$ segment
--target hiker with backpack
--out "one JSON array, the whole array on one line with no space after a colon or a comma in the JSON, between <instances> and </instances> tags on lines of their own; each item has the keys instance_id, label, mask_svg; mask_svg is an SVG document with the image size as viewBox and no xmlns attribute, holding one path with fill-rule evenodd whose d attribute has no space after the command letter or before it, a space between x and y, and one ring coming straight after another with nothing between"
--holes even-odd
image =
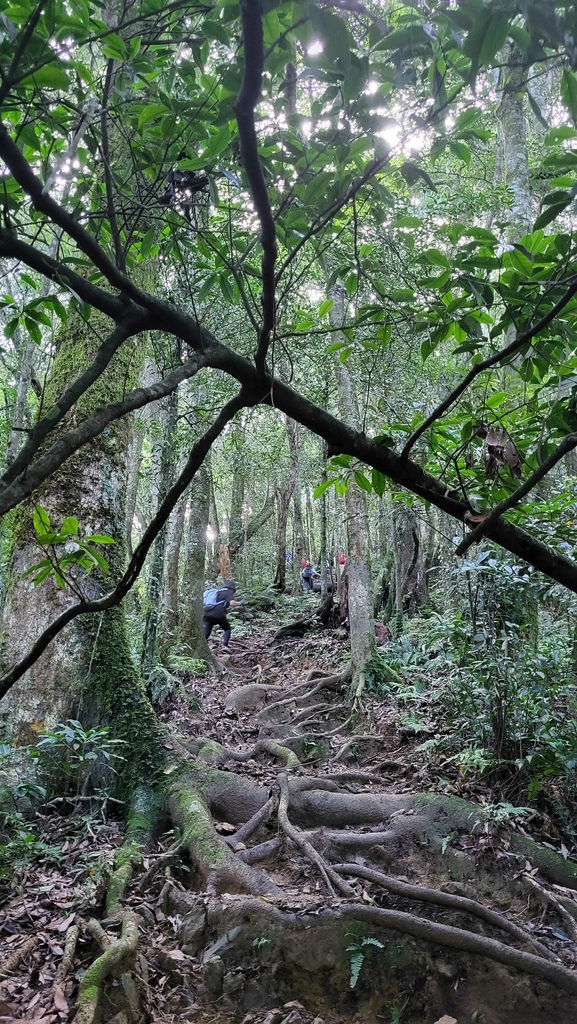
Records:
<instances>
[{"instance_id":1,"label":"hiker with backpack","mask_svg":"<svg viewBox=\"0 0 577 1024\"><path fill-rule=\"evenodd\" d=\"M305 593L313 591L313 577L318 574L312 565L311 560L305 560L305 564L302 568L301 573L302 580Z\"/></svg>"},{"instance_id":2,"label":"hiker with backpack","mask_svg":"<svg viewBox=\"0 0 577 1024\"><path fill-rule=\"evenodd\" d=\"M228 650L232 627L227 617L228 608L240 606L243 602L232 599L236 589L236 583L232 579L224 582L222 588L210 588L203 593L203 627L205 639L209 638L214 626L220 626L224 632L221 644L223 650Z\"/></svg>"}]
</instances>

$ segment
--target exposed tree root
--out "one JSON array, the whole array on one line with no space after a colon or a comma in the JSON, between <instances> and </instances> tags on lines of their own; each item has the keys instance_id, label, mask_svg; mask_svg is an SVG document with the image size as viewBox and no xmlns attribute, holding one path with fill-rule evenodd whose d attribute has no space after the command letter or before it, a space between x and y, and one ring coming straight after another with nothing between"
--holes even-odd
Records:
<instances>
[{"instance_id":1,"label":"exposed tree root","mask_svg":"<svg viewBox=\"0 0 577 1024\"><path fill-rule=\"evenodd\" d=\"M117 853L113 872L109 881L106 899L106 915L110 917L120 908L123 896L131 880L134 868L142 862L142 853L150 841L155 828L159 812L159 796L147 786L142 784L134 792L129 811L126 835L122 846Z\"/></svg>"},{"instance_id":2,"label":"exposed tree root","mask_svg":"<svg viewBox=\"0 0 577 1024\"><path fill-rule=\"evenodd\" d=\"M541 845L530 837L517 832L511 832L509 839L509 843L511 850L529 860L533 866L538 868L542 875L549 881L577 891L577 861L570 858L566 858L556 851Z\"/></svg>"},{"instance_id":3,"label":"exposed tree root","mask_svg":"<svg viewBox=\"0 0 577 1024\"><path fill-rule=\"evenodd\" d=\"M290 696L271 702L264 707L259 713L255 715L255 720L259 722L273 711L277 711L280 708L293 704L298 701L300 703L313 697L327 686L322 682L316 685L305 693L295 693L291 691Z\"/></svg>"},{"instance_id":4,"label":"exposed tree root","mask_svg":"<svg viewBox=\"0 0 577 1024\"><path fill-rule=\"evenodd\" d=\"M201 738L185 744L188 750L197 753L198 759L214 766L223 766L229 759L241 763L245 763L262 753L268 753L282 761L289 768L298 770L302 768L301 761L293 751L272 738L259 739L251 748L243 751L225 747L214 740Z\"/></svg>"},{"instance_id":5,"label":"exposed tree root","mask_svg":"<svg viewBox=\"0 0 577 1024\"><path fill-rule=\"evenodd\" d=\"M105 981L114 972L118 971L125 962L135 955L138 942L138 927L139 919L136 914L130 911L120 911L117 916L122 923L121 934L92 964L85 972L80 982L76 1013L74 1019L74 1024L92 1024L97 1019L98 1005Z\"/></svg>"},{"instance_id":6,"label":"exposed tree root","mask_svg":"<svg viewBox=\"0 0 577 1024\"><path fill-rule=\"evenodd\" d=\"M138 890L143 893L147 892L151 882L158 873L174 863L178 860L178 847L171 848L154 859L153 862L140 878L138 884Z\"/></svg>"},{"instance_id":7,"label":"exposed tree root","mask_svg":"<svg viewBox=\"0 0 577 1024\"><path fill-rule=\"evenodd\" d=\"M252 919L262 927L268 922L272 926L284 927L296 933L307 931L335 922L344 922L351 927L356 922L362 922L377 929L392 930L429 942L463 952L485 957L547 981L557 988L572 994L577 994L577 973L559 964L520 950L513 949L494 939L479 935L454 927L433 922L404 912L365 906L360 904L343 904L335 910L321 909L312 914L290 914L282 911L271 904L248 898L222 907L210 906L208 915L209 923L223 922L229 930L234 923L244 923Z\"/></svg>"},{"instance_id":8,"label":"exposed tree root","mask_svg":"<svg viewBox=\"0 0 577 1024\"><path fill-rule=\"evenodd\" d=\"M539 942L524 929L497 912L472 899L444 892L424 886L402 882L381 872L351 863L334 864L334 870L341 873L368 880L395 894L411 900L416 900L450 908L476 917L508 933L522 943L530 943L546 960L557 961L556 956L545 946Z\"/></svg>"},{"instance_id":9,"label":"exposed tree root","mask_svg":"<svg viewBox=\"0 0 577 1024\"><path fill-rule=\"evenodd\" d=\"M261 861L278 852L281 846L281 840L278 836L254 847L238 852L239 858L248 864L253 864Z\"/></svg>"},{"instance_id":10,"label":"exposed tree root","mask_svg":"<svg viewBox=\"0 0 577 1024\"><path fill-rule=\"evenodd\" d=\"M98 945L102 952L109 948L112 943L110 936L106 932L98 920L92 918L87 923L86 928L88 932Z\"/></svg>"},{"instance_id":11,"label":"exposed tree root","mask_svg":"<svg viewBox=\"0 0 577 1024\"><path fill-rule=\"evenodd\" d=\"M570 913L563 906L553 893L547 890L530 874L524 873L521 877L524 885L531 889L537 895L540 902L553 907L563 922L566 932L573 942L577 942L577 923Z\"/></svg>"},{"instance_id":12,"label":"exposed tree root","mask_svg":"<svg viewBox=\"0 0 577 1024\"><path fill-rule=\"evenodd\" d=\"M267 801L233 836L229 837L227 841L234 851L241 844L246 843L251 836L265 823L271 818L272 814L276 812L278 808L279 798L278 792L274 792Z\"/></svg>"},{"instance_id":13,"label":"exposed tree root","mask_svg":"<svg viewBox=\"0 0 577 1024\"><path fill-rule=\"evenodd\" d=\"M201 887L209 892L240 891L256 894L269 894L278 892L277 887L267 875L245 863L234 855L222 837L216 832L207 800L194 777L184 776L172 784L170 790L170 807L172 819L182 830L182 842L199 874Z\"/></svg>"},{"instance_id":14,"label":"exposed tree root","mask_svg":"<svg viewBox=\"0 0 577 1024\"><path fill-rule=\"evenodd\" d=\"M33 951L39 941L39 936L31 936L8 957L4 959L0 965L0 978L7 978L14 972L21 962L29 953Z\"/></svg>"},{"instance_id":15,"label":"exposed tree root","mask_svg":"<svg viewBox=\"0 0 577 1024\"><path fill-rule=\"evenodd\" d=\"M225 707L232 709L238 713L248 711L265 703L269 694L283 692L283 688L277 685L272 684L254 683L250 683L243 686L236 688L229 693L225 703Z\"/></svg>"},{"instance_id":16,"label":"exposed tree root","mask_svg":"<svg viewBox=\"0 0 577 1024\"><path fill-rule=\"evenodd\" d=\"M380 741L383 739L377 734L357 734L348 738L347 740L330 760L330 764L336 763L341 760L350 748L357 743L369 741Z\"/></svg>"},{"instance_id":17,"label":"exposed tree root","mask_svg":"<svg viewBox=\"0 0 577 1024\"><path fill-rule=\"evenodd\" d=\"M288 817L289 795L288 783L285 775L281 773L279 777L280 791L280 799L278 811L278 820L281 827L290 840L294 842L317 867L321 873L330 892L334 894L335 888L349 898L354 895L353 889L345 882L339 876L321 856L300 831L291 824Z\"/></svg>"},{"instance_id":18,"label":"exposed tree root","mask_svg":"<svg viewBox=\"0 0 577 1024\"><path fill-rule=\"evenodd\" d=\"M289 721L291 725L301 724L305 725L312 715L330 710L334 712L344 709L342 704L334 706L327 702L323 702L305 708L291 717Z\"/></svg>"},{"instance_id":19,"label":"exposed tree root","mask_svg":"<svg viewBox=\"0 0 577 1024\"><path fill-rule=\"evenodd\" d=\"M316 739L323 739L338 735L343 732L350 723L354 716L350 715L344 722L340 724L335 728L328 731L323 732L314 734Z\"/></svg>"},{"instance_id":20,"label":"exposed tree root","mask_svg":"<svg viewBox=\"0 0 577 1024\"><path fill-rule=\"evenodd\" d=\"M78 925L74 924L67 929L63 955L55 975L52 987L52 997L56 1007L60 1007L66 1003L66 999L64 993L64 985L72 968L73 963L80 931Z\"/></svg>"},{"instance_id":21,"label":"exposed tree root","mask_svg":"<svg viewBox=\"0 0 577 1024\"><path fill-rule=\"evenodd\" d=\"M74 924L67 929L64 948L64 953L56 972L53 985L53 992L55 992L57 986L61 987L66 980L70 972L74 958L79 935L79 929L78 925Z\"/></svg>"},{"instance_id":22,"label":"exposed tree root","mask_svg":"<svg viewBox=\"0 0 577 1024\"><path fill-rule=\"evenodd\" d=\"M344 770L337 772L331 772L330 778L334 780L345 781L357 781L363 783L368 783L383 784L383 777L373 772L368 772L358 771L351 769L350 771ZM391 761L386 762L381 762L381 768L389 770L406 771L406 765L401 762Z\"/></svg>"}]
</instances>

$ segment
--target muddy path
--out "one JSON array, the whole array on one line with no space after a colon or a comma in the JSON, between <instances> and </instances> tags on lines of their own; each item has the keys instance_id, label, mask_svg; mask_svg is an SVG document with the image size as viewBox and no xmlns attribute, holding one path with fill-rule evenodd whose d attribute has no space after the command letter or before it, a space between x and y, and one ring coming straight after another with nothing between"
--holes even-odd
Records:
<instances>
[{"instance_id":1,"label":"muddy path","mask_svg":"<svg viewBox=\"0 0 577 1024\"><path fill-rule=\"evenodd\" d=\"M218 678L181 673L178 685L159 709L170 742L173 735L187 757L209 819L201 836L171 830L149 848L123 902L138 930L138 945L109 974L95 1019L98 1024L134 1024L138 1021L197 1021L201 1024L381 1024L474 1024L573 1024L577 1018L577 891L558 861L539 860L538 847L519 831L499 828L480 804L434 791L418 736L411 735L395 702L367 694L361 709L352 710L346 669L347 637L339 630L275 639L275 630L262 619L235 636ZM31 1019L45 1024L72 1019L79 980L99 952L118 940L123 921L105 919L101 903L114 853L122 839L115 823L87 824L52 815L43 824L62 854L60 865L41 858L9 892L0 923L0 1022ZM211 860L202 843L223 854Z\"/></svg>"}]
</instances>

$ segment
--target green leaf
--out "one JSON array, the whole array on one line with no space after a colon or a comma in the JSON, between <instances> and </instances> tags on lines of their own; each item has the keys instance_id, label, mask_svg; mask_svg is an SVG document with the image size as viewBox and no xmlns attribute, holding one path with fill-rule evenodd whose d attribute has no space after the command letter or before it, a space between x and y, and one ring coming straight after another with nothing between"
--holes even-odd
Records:
<instances>
[{"instance_id":1,"label":"green leaf","mask_svg":"<svg viewBox=\"0 0 577 1024\"><path fill-rule=\"evenodd\" d=\"M36 533L44 533L51 530L51 524L50 519L45 509L36 503L33 514L33 523Z\"/></svg>"},{"instance_id":2,"label":"green leaf","mask_svg":"<svg viewBox=\"0 0 577 1024\"><path fill-rule=\"evenodd\" d=\"M533 226L533 231L536 231L545 227L554 220L566 209L569 204L569 201L549 206L536 220Z\"/></svg>"},{"instance_id":3,"label":"green leaf","mask_svg":"<svg viewBox=\"0 0 577 1024\"><path fill-rule=\"evenodd\" d=\"M205 156L209 158L214 158L222 153L226 149L230 142L231 138L231 132L228 124L225 124L214 134L210 136L208 145Z\"/></svg>"},{"instance_id":4,"label":"green leaf","mask_svg":"<svg viewBox=\"0 0 577 1024\"><path fill-rule=\"evenodd\" d=\"M562 73L561 84L561 97L564 104L567 108L572 118L575 125L577 125L577 75L566 67Z\"/></svg>"},{"instance_id":5,"label":"green leaf","mask_svg":"<svg viewBox=\"0 0 577 1024\"><path fill-rule=\"evenodd\" d=\"M150 251L155 240L156 228L154 225L149 228L142 239L140 247L142 257L145 257Z\"/></svg>"},{"instance_id":6,"label":"green leaf","mask_svg":"<svg viewBox=\"0 0 577 1024\"><path fill-rule=\"evenodd\" d=\"M48 564L48 566L40 570L40 572L34 577L33 582L34 586L36 586L53 573L52 566Z\"/></svg>"},{"instance_id":7,"label":"green leaf","mask_svg":"<svg viewBox=\"0 0 577 1024\"><path fill-rule=\"evenodd\" d=\"M105 37L102 50L105 57L116 60L123 60L127 58L128 54L125 44L121 38L117 34L112 34Z\"/></svg>"},{"instance_id":8,"label":"green leaf","mask_svg":"<svg viewBox=\"0 0 577 1024\"><path fill-rule=\"evenodd\" d=\"M22 580L33 573L37 572L41 569L48 567L48 571L50 572L52 566L48 559L44 559L37 563L36 563L31 566L21 574Z\"/></svg>"},{"instance_id":9,"label":"green leaf","mask_svg":"<svg viewBox=\"0 0 577 1024\"><path fill-rule=\"evenodd\" d=\"M361 472L355 469L354 474L355 481L359 487L369 493L373 492L372 491L372 486L370 482L366 476Z\"/></svg>"},{"instance_id":10,"label":"green leaf","mask_svg":"<svg viewBox=\"0 0 577 1024\"><path fill-rule=\"evenodd\" d=\"M433 265L445 268L450 268L451 264L447 257L437 249L428 249L423 252L419 258L419 262L427 262Z\"/></svg>"},{"instance_id":11,"label":"green leaf","mask_svg":"<svg viewBox=\"0 0 577 1024\"><path fill-rule=\"evenodd\" d=\"M59 532L65 536L77 536L79 531L79 520L75 517L66 517L63 522Z\"/></svg>"},{"instance_id":12,"label":"green leaf","mask_svg":"<svg viewBox=\"0 0 577 1024\"><path fill-rule=\"evenodd\" d=\"M527 97L531 108L535 116L541 125L547 130L550 128L549 124L545 118L538 103L533 96L529 90L527 90Z\"/></svg>"},{"instance_id":13,"label":"green leaf","mask_svg":"<svg viewBox=\"0 0 577 1024\"><path fill-rule=\"evenodd\" d=\"M372 488L379 497L382 497L386 489L388 481L387 477L375 468L372 468L371 473L371 478Z\"/></svg>"},{"instance_id":14,"label":"green leaf","mask_svg":"<svg viewBox=\"0 0 577 1024\"><path fill-rule=\"evenodd\" d=\"M334 299L325 299L321 304L319 308L319 316L322 317L328 314L334 305Z\"/></svg>"},{"instance_id":15,"label":"green leaf","mask_svg":"<svg viewBox=\"0 0 577 1024\"><path fill-rule=\"evenodd\" d=\"M498 392L487 399L485 403L486 406L491 409L494 409L502 405L506 400L509 397L507 392Z\"/></svg>"},{"instance_id":16,"label":"green leaf","mask_svg":"<svg viewBox=\"0 0 577 1024\"><path fill-rule=\"evenodd\" d=\"M139 129L145 125L158 118L162 117L168 113L167 107L163 104L158 103L145 106L140 114L138 124Z\"/></svg>"},{"instance_id":17,"label":"green leaf","mask_svg":"<svg viewBox=\"0 0 577 1024\"><path fill-rule=\"evenodd\" d=\"M103 573L108 573L108 563L101 553L99 552L97 548L91 547L86 546L85 550L99 567Z\"/></svg>"},{"instance_id":18,"label":"green leaf","mask_svg":"<svg viewBox=\"0 0 577 1024\"><path fill-rule=\"evenodd\" d=\"M225 26L215 21L207 19L202 25L201 30L203 32L207 39L211 39L226 45L230 45L231 40Z\"/></svg>"},{"instance_id":19,"label":"green leaf","mask_svg":"<svg viewBox=\"0 0 577 1024\"><path fill-rule=\"evenodd\" d=\"M421 226L422 222L422 218L414 216L404 216L397 218L394 222L394 227L403 227L412 228Z\"/></svg>"},{"instance_id":20,"label":"green leaf","mask_svg":"<svg viewBox=\"0 0 577 1024\"><path fill-rule=\"evenodd\" d=\"M463 46L463 51L471 60L471 71L470 79L473 83L476 78L479 67L488 64L497 52L505 43L509 28L509 15L486 9L476 18Z\"/></svg>"},{"instance_id":21,"label":"green leaf","mask_svg":"<svg viewBox=\"0 0 577 1024\"><path fill-rule=\"evenodd\" d=\"M471 159L471 152L469 148L464 142L455 141L450 143L450 149L455 155L460 160L467 166L469 166Z\"/></svg>"},{"instance_id":22,"label":"green leaf","mask_svg":"<svg viewBox=\"0 0 577 1024\"><path fill-rule=\"evenodd\" d=\"M316 487L313 493L313 498L317 499L325 493L330 487L334 485L336 478L333 477L326 480Z\"/></svg>"},{"instance_id":23,"label":"green leaf","mask_svg":"<svg viewBox=\"0 0 577 1024\"><path fill-rule=\"evenodd\" d=\"M61 68L53 64L49 64L33 73L32 80L35 86L39 88L55 89L64 91L69 89L70 85L69 75Z\"/></svg>"},{"instance_id":24,"label":"green leaf","mask_svg":"<svg viewBox=\"0 0 577 1024\"><path fill-rule=\"evenodd\" d=\"M112 537L105 535L90 535L85 538L85 542L104 544L115 544L116 542Z\"/></svg>"}]
</instances>

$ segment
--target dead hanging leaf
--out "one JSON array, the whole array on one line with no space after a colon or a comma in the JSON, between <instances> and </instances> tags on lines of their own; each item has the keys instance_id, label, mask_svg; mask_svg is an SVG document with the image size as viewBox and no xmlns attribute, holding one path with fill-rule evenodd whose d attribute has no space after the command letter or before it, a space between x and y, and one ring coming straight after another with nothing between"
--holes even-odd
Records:
<instances>
[{"instance_id":1,"label":"dead hanging leaf","mask_svg":"<svg viewBox=\"0 0 577 1024\"><path fill-rule=\"evenodd\" d=\"M515 444L504 428L495 429L489 426L484 440L483 457L486 475L490 478L496 478L504 467L508 466L513 478L521 476L521 463L519 453Z\"/></svg>"}]
</instances>

